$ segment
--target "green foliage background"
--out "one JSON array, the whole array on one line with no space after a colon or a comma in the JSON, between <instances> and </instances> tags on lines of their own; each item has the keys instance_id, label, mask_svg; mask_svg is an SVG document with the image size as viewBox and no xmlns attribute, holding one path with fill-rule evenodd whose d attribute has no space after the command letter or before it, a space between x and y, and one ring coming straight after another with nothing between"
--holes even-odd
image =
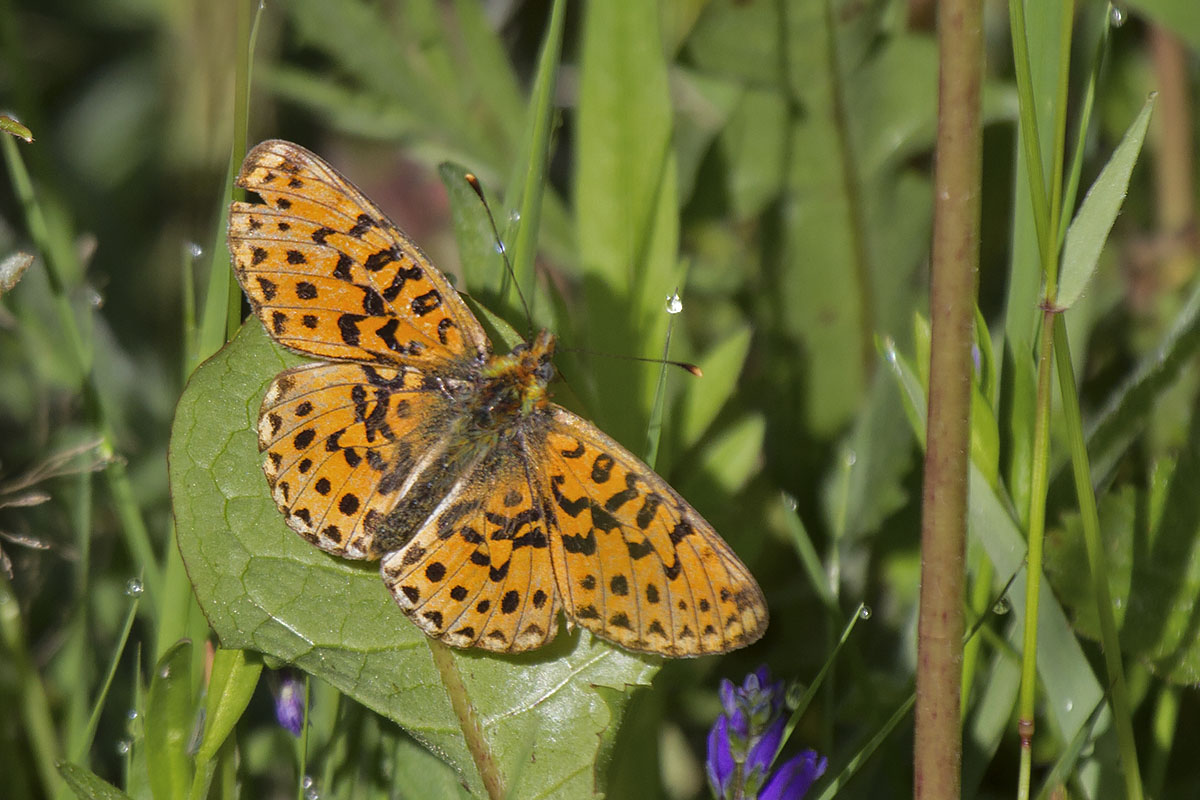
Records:
<instances>
[{"instance_id":1,"label":"green foliage background","mask_svg":"<svg viewBox=\"0 0 1200 800\"><path fill-rule=\"evenodd\" d=\"M538 324L552 328L564 348L556 394L655 465L723 534L763 584L773 621L762 643L725 657L673 663L632 656L575 634L532 657L455 656L514 797L703 797L704 734L719 710L715 686L765 663L788 681L811 682L858 601L872 606L787 748L817 747L838 772L911 693L917 590L922 392L938 51L920 2L638 0L567 2L558 81L548 106L537 78L552 2L293 0L268 5L258 19L249 101L239 53L254 6L177 0L62 1L0 5L0 103L32 130L35 143L4 142L9 190L0 195L0 261L22 250L36 259L0 307L0 542L13 570L0 584L0 770L8 797L103 796L96 775L133 797L185 797L200 773L215 796L290 797L307 774L322 797L456 797L484 791L423 639L390 602L373 569L328 558L286 531L266 495L250 428L263 386L285 361L254 321L192 377L214 325L225 331L224 244L225 187L239 122L248 107L250 139L291 138L322 154L371 195L478 302L523 332L527 326L477 205L453 180L465 168L481 176ZM1200 337L1195 284L1195 131L1171 112L1196 105L1200 15L1193 0L1142 0L1122 6L1127 22L1112 31L1081 163L1081 198L1153 90L1161 91L1147 143L1095 275L1067 315L1136 714L1140 757L1152 796L1196 796L1196 606L1200 582L1195 354ZM971 518L971 608L983 614L1023 560L1039 272L1016 129L1017 107L1005 4L988 2L980 345ZM1040 670L1038 764L1064 767L1075 792L1100 798L1119 785L1110 722L1089 718L1105 693L1095 614L1060 424L1056 418ZM965 795L1007 794L1018 748L1014 712L1023 572L967 659ZM841 790L843 797L902 796L911 790L909 725L902 723ZM273 723L270 694L286 661L313 673L311 726L303 746ZM1076 120L1108 8L1078 3L1069 110ZM1053 108L1052 4L1028 3L1039 114ZM222 721L211 686L238 687L250 705L229 715L230 740L193 754L199 707ZM660 414L661 369L597 354L660 355L671 324L671 356L700 363L703 380L668 373ZM214 629L224 645L267 654L219 665L208 683ZM542 134L551 142L540 208L530 200ZM1164 67L1162 32L1177 38L1182 67ZM685 311L668 317L663 303L678 287Z\"/></svg>"}]
</instances>

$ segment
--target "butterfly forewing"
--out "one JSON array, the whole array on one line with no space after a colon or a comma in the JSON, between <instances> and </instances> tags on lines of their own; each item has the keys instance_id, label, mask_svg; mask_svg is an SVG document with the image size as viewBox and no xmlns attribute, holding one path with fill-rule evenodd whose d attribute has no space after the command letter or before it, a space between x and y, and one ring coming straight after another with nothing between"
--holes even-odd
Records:
<instances>
[{"instance_id":1,"label":"butterfly forewing","mask_svg":"<svg viewBox=\"0 0 1200 800\"><path fill-rule=\"evenodd\" d=\"M594 426L561 408L552 407L543 449L542 481L554 518L551 528L551 553L565 612L574 622L629 649L681 656L719 653L747 645L761 637L767 623L767 607L755 580L712 527L657 474Z\"/></svg>"},{"instance_id":2,"label":"butterfly forewing","mask_svg":"<svg viewBox=\"0 0 1200 800\"><path fill-rule=\"evenodd\" d=\"M294 350L320 358L391 364L438 364L443 371L457 361L478 361L490 351L486 336L457 293L417 247L376 206L326 163L301 146L273 139L257 146L247 155L236 184L258 194L266 204L235 202L231 206L229 240L238 278L262 322L277 341Z\"/></svg>"}]
</instances>

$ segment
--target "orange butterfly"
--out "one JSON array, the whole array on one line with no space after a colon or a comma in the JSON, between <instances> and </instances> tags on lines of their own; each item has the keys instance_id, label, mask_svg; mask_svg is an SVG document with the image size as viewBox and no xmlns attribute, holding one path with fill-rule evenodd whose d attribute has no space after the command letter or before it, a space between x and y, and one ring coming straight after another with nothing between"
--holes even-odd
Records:
<instances>
[{"instance_id":1,"label":"orange butterfly","mask_svg":"<svg viewBox=\"0 0 1200 800\"><path fill-rule=\"evenodd\" d=\"M365 196L319 157L298 145L272 139L250 151L236 181L266 202L234 202L230 212L229 245L241 285L270 336L291 350L323 360L287 370L275 378L263 400L257 434L272 495L291 528L328 553L352 559L381 559L382 578L405 613L428 635L454 646L516 653L541 646L555 637L560 607L571 622L629 649L677 657L725 652L759 639L769 617L762 593L744 565L702 517L650 468L591 424L548 400L555 338L545 330L507 355L493 355L484 331L457 293L414 243Z\"/></svg>"}]
</instances>

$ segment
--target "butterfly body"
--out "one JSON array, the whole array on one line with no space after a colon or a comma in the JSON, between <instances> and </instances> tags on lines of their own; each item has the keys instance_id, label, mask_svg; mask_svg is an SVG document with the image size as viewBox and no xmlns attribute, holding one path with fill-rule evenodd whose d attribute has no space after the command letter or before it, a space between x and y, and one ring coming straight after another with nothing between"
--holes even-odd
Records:
<instances>
[{"instance_id":1,"label":"butterfly body","mask_svg":"<svg viewBox=\"0 0 1200 800\"><path fill-rule=\"evenodd\" d=\"M258 432L271 494L291 528L319 547L342 558L379 559L384 582L407 615L427 634L455 646L519 653L554 639L560 608L569 621L630 649L679 656L723 652L757 640L768 622L765 602L750 573L704 519L659 476L594 426L548 399L555 339L546 331L504 355L494 355L481 327L454 290L418 248L360 192L318 157L291 142L267 141L250 151L237 182L265 202L232 204L229 242L239 280L270 335L286 347L321 360L280 373L265 393Z\"/></svg>"}]
</instances>

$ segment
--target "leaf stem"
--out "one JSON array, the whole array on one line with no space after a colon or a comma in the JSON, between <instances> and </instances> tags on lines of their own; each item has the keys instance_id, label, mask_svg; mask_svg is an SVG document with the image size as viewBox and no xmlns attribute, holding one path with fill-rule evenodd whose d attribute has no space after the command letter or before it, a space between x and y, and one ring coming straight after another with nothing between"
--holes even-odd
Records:
<instances>
[{"instance_id":1,"label":"leaf stem","mask_svg":"<svg viewBox=\"0 0 1200 800\"><path fill-rule=\"evenodd\" d=\"M455 715L459 721L467 747L489 797L493 800L503 800L507 795L504 778L480 726L478 716L472 703L451 649L437 640L429 639L428 643L435 667L438 671Z\"/></svg>"}]
</instances>

